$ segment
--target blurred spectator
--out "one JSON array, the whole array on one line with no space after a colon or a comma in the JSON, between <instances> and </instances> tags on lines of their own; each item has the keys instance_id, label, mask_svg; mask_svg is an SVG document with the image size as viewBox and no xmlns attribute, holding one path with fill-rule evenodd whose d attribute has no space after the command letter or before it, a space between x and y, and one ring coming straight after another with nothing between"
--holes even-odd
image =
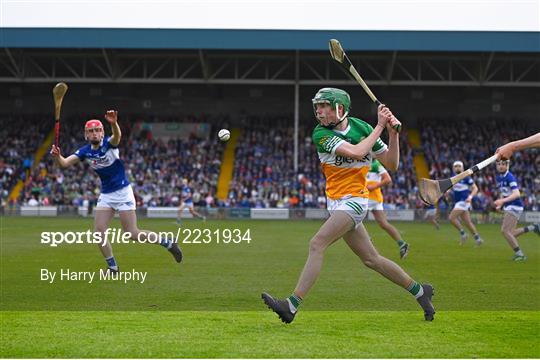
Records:
<instances>
[{"instance_id":1,"label":"blurred spectator","mask_svg":"<svg viewBox=\"0 0 540 360\"><path fill-rule=\"evenodd\" d=\"M186 139L164 140L153 138L151 132L142 132L138 137L132 134L130 125L140 121L142 117L125 115L121 119L123 138L120 147L120 155L135 192L138 207L178 206L180 189L183 177L193 182L195 206L210 207L241 207L326 208L325 181L311 134L315 124L312 120L299 128L298 171L294 172L294 131L290 117L241 117L235 120L243 129L235 151L233 178L229 185L227 199L216 199L217 185L225 143L219 142L215 136L205 139L192 136ZM6 204L9 192L19 178L25 182L18 202L23 204L88 206L90 213L99 193L99 180L96 174L83 164L64 170L58 169L47 154L38 164L32 164L34 153L51 129L50 116L0 117L0 133L5 140L0 146L0 193L2 204ZM497 119L474 121L467 119L421 119L419 123L423 150L433 179L451 176L451 163L459 159L468 167L491 155L499 144L531 134L535 129L520 121ZM400 162L398 171L391 173L393 183L383 188L386 209L422 208L417 198L416 173L413 164L414 151L408 143L406 129L400 135ZM514 154L511 163L511 171L517 176L522 192L522 197L527 210L540 210L540 152L535 149ZM481 193L473 200L474 208L485 213L483 221L489 221L488 215L492 200L498 196L494 167L488 167L474 176ZM83 119L94 117L85 115L66 120L61 129L61 150L66 157L85 143L82 129ZM181 118L150 117L144 122L203 122L211 124L213 135L220 128L228 126L229 117L188 116Z\"/></svg>"},{"instance_id":2,"label":"blurred spectator","mask_svg":"<svg viewBox=\"0 0 540 360\"><path fill-rule=\"evenodd\" d=\"M470 119L423 119L420 123L423 150L429 165L431 178L446 178L451 176L451 164L457 160L463 161L466 169L494 154L497 147L511 139L522 138L533 132L532 126L520 120L499 119L489 118L474 121ZM537 148L516 153L511 161L510 170L518 180L524 205L526 210L539 210L540 190L540 152ZM479 199L473 200L473 209L484 211L499 195L495 180L496 171L494 166L489 166L474 176L475 181L479 188Z\"/></svg>"}]
</instances>

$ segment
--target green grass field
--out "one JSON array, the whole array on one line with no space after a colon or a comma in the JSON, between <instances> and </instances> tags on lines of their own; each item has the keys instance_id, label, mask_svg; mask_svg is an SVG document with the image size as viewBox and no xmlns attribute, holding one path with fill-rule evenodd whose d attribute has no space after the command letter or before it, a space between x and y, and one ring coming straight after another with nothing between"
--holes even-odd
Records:
<instances>
[{"instance_id":1,"label":"green grass field","mask_svg":"<svg viewBox=\"0 0 540 360\"><path fill-rule=\"evenodd\" d=\"M523 263L511 263L512 252L495 225L480 225L479 229L486 242L484 247L458 246L458 233L445 223L439 232L427 224L401 223L395 224L412 247L407 260L399 261L396 244L372 222L366 224L379 251L399 263L417 280L432 283L436 289L434 300L437 311L435 322L427 323L414 299L409 294L363 266L342 241L328 250L321 276L292 324L285 325L261 303L260 292L267 291L279 296L289 295L305 262L308 242L321 223L315 221L233 221L185 222L185 227L218 229L231 228L250 229L252 241L248 244L184 244L185 261L179 266L161 246L143 244L115 245L115 255L122 270L148 271L145 284L98 281L93 283L60 281L49 284L40 280L40 268L56 271L64 267L77 271L96 271L105 266L95 244L67 245L51 248L39 243L41 231L84 231L92 227L92 219L3 217L0 221L1 241L1 325L0 356L5 357L290 357L464 357L540 357L540 236L527 233L518 240L529 259ZM176 225L170 220L142 219L139 227L160 231L176 231Z\"/></svg>"}]
</instances>

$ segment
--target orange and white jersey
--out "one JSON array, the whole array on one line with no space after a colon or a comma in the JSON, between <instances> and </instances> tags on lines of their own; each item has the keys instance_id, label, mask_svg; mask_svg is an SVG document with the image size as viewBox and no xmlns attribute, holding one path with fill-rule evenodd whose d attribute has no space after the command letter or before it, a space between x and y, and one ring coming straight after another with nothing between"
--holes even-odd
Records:
<instances>
[{"instance_id":1,"label":"orange and white jersey","mask_svg":"<svg viewBox=\"0 0 540 360\"><path fill-rule=\"evenodd\" d=\"M370 169L367 175L367 185L374 184L381 182L383 174L388 172L384 167L378 160L374 160L371 165ZM382 203L383 201L383 196L381 188L377 188L369 193L369 199Z\"/></svg>"},{"instance_id":2,"label":"orange and white jersey","mask_svg":"<svg viewBox=\"0 0 540 360\"><path fill-rule=\"evenodd\" d=\"M334 200L342 199L346 197L356 197L369 198L369 193L367 189L367 175L371 166L373 155L379 154L387 150L387 146L378 138L370 153L363 158L358 160L336 154L336 149L344 142L348 142L352 144L357 144L371 134L373 128L365 122L359 119L348 117L349 124L344 131L330 130L319 125L314 129L312 137L317 149L323 172L326 178L326 192L327 198Z\"/></svg>"}]
</instances>

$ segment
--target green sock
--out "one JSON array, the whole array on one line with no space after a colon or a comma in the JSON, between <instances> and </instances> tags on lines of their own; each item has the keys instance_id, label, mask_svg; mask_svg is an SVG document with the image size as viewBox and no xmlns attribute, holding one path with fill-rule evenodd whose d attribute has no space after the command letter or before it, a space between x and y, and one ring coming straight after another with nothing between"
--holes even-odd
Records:
<instances>
[{"instance_id":1,"label":"green sock","mask_svg":"<svg viewBox=\"0 0 540 360\"><path fill-rule=\"evenodd\" d=\"M293 293L290 297L287 298L291 312L295 313L302 302L302 298L301 298Z\"/></svg>"},{"instance_id":2,"label":"green sock","mask_svg":"<svg viewBox=\"0 0 540 360\"><path fill-rule=\"evenodd\" d=\"M413 280L407 289L413 296L417 299L423 295L424 294L423 287L417 282Z\"/></svg>"},{"instance_id":3,"label":"green sock","mask_svg":"<svg viewBox=\"0 0 540 360\"><path fill-rule=\"evenodd\" d=\"M401 239L397 241L397 243L400 248L406 244L406 242Z\"/></svg>"}]
</instances>

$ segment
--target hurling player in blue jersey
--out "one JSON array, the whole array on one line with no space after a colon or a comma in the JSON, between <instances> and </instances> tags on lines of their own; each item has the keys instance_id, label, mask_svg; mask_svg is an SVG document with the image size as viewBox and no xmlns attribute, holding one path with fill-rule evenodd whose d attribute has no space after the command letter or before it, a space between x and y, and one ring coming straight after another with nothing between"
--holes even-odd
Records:
<instances>
[{"instance_id":1,"label":"hurling player in blue jersey","mask_svg":"<svg viewBox=\"0 0 540 360\"><path fill-rule=\"evenodd\" d=\"M427 222L428 221L434 225L437 230L439 230L440 226L438 222L438 208L434 205L425 205L424 207L425 209L424 218Z\"/></svg>"},{"instance_id":2,"label":"hurling player in blue jersey","mask_svg":"<svg viewBox=\"0 0 540 360\"><path fill-rule=\"evenodd\" d=\"M201 218L204 222L206 219L206 217L197 212L194 208L193 199L193 191L189 184L188 179L183 179L181 194L181 198L180 205L178 211L177 224L180 224L181 220L181 216L184 209L187 207L192 216Z\"/></svg>"},{"instance_id":3,"label":"hurling player in blue jersey","mask_svg":"<svg viewBox=\"0 0 540 360\"><path fill-rule=\"evenodd\" d=\"M523 203L520 197L521 196L517 181L513 174L509 170L509 160L498 160L496 163L497 173L496 180L500 193L501 198L497 199L494 203L497 210L503 209L504 214L501 231L512 249L515 251L512 260L517 261L521 261L526 260L526 257L520 248L516 238L520 235L529 231L533 231L540 235L540 224L531 225L518 229L516 227L523 210Z\"/></svg>"},{"instance_id":4,"label":"hurling player in blue jersey","mask_svg":"<svg viewBox=\"0 0 540 360\"><path fill-rule=\"evenodd\" d=\"M471 201L478 191L478 188L471 177L466 177L453 186L452 192L454 203L454 207L449 216L450 222L459 230L461 238L461 244L463 245L467 239L467 235L461 225L460 218L463 220L466 226L473 235L477 246L481 245L483 242L477 230L470 217ZM453 164L453 169L454 175L464 171L464 167L462 161L455 161Z\"/></svg>"},{"instance_id":5,"label":"hurling player in blue jersey","mask_svg":"<svg viewBox=\"0 0 540 360\"><path fill-rule=\"evenodd\" d=\"M64 158L61 154L60 149L53 144L51 154L60 168L67 168L83 161L87 161L92 169L97 173L101 181L101 192L95 210L94 231L102 234L99 247L106 261L109 271L118 272L119 268L113 253L111 243L105 240L105 234L116 211L118 211L123 230L131 235L131 239L141 241L152 241L156 240L172 254L177 262L182 262L182 252L174 241L163 238L158 239L158 235L147 231L137 229L136 206L133 191L125 173L124 164L120 159L118 146L121 139L121 132L118 122L118 111L110 110L105 114L105 118L112 128L112 136L106 137L102 123L98 120L88 120L85 125L85 139L90 143L77 150L74 154Z\"/></svg>"}]
</instances>

